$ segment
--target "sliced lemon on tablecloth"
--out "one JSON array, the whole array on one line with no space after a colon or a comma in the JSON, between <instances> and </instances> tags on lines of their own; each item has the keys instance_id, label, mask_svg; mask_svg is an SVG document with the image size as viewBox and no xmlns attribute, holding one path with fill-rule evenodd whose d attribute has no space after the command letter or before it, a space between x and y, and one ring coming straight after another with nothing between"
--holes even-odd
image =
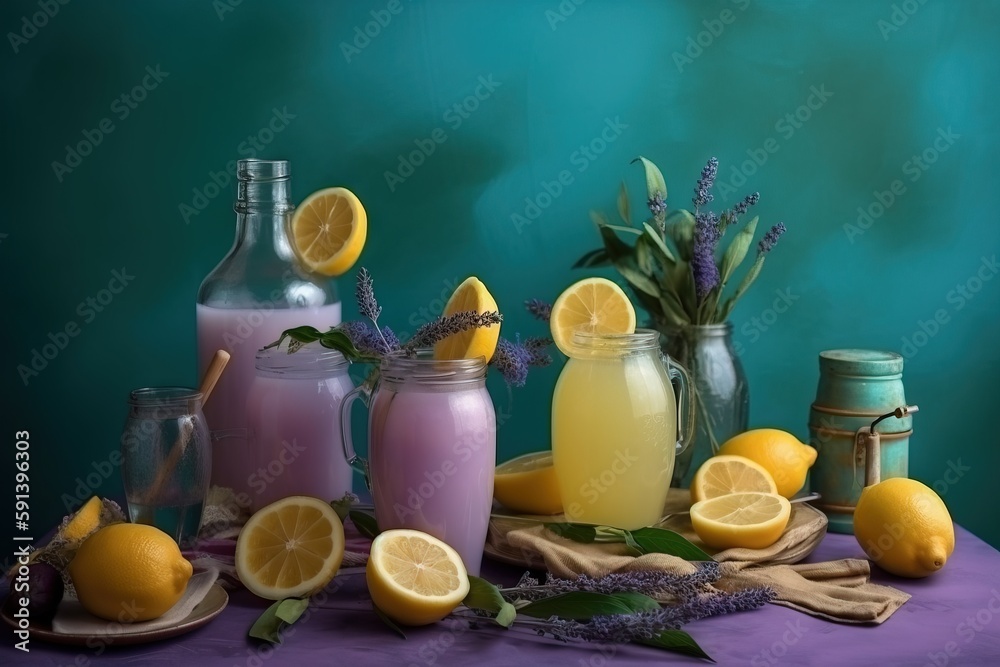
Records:
<instances>
[{"instance_id":1,"label":"sliced lemon on tablecloth","mask_svg":"<svg viewBox=\"0 0 1000 667\"><path fill-rule=\"evenodd\" d=\"M635 332L636 318L634 308L624 291L615 283L604 278L594 277L578 281L562 292L553 305L550 318L550 329L555 344L566 356L571 356L573 335L578 332L600 334L630 334Z\"/></svg>"},{"instance_id":2,"label":"sliced lemon on tablecloth","mask_svg":"<svg viewBox=\"0 0 1000 667\"><path fill-rule=\"evenodd\" d=\"M341 187L331 187L316 192L308 196L295 210L291 218L289 234L295 253L305 266L315 272L328 276L338 276L344 274L355 264L363 249L367 234L367 214L358 197L348 189Z\"/></svg>"},{"instance_id":3,"label":"sliced lemon on tablecloth","mask_svg":"<svg viewBox=\"0 0 1000 667\"><path fill-rule=\"evenodd\" d=\"M340 568L345 548L343 525L335 510L326 502L309 496L291 496L266 506L255 513L240 532L236 547L236 569L241 582L253 593L264 599L277 600L292 597L304 597L320 591L330 582Z\"/></svg>"},{"instance_id":4,"label":"sliced lemon on tablecloth","mask_svg":"<svg viewBox=\"0 0 1000 667\"><path fill-rule=\"evenodd\" d=\"M464 600L470 588L466 567L458 553L443 541L416 530L398 529L384 531L374 539L366 569L366 579L373 603L381 612L398 623L411 626L426 625L441 620Z\"/></svg>"},{"instance_id":5,"label":"sliced lemon on tablecloth","mask_svg":"<svg viewBox=\"0 0 1000 667\"><path fill-rule=\"evenodd\" d=\"M498 343L500 332L500 324L492 324L487 327L475 327L451 335L438 342L434 348L434 358L439 359L470 359L482 356L489 362L492 358ZM497 303L484 284L476 276L471 276L459 285L446 304L443 312L443 316L450 316L462 312L486 313L499 311Z\"/></svg>"},{"instance_id":6,"label":"sliced lemon on tablecloth","mask_svg":"<svg viewBox=\"0 0 1000 667\"><path fill-rule=\"evenodd\" d=\"M494 497L509 510L526 514L548 515L561 513L563 509L558 483L554 469L551 450L522 455L497 466L494 477Z\"/></svg>"},{"instance_id":7,"label":"sliced lemon on tablecloth","mask_svg":"<svg viewBox=\"0 0 1000 667\"><path fill-rule=\"evenodd\" d=\"M778 494L753 492L729 494L701 501L691 506L690 513L692 525L699 538L708 546L718 549L738 548L761 549L771 546L780 538L790 518L791 506L787 499Z\"/></svg>"},{"instance_id":8,"label":"sliced lemon on tablecloth","mask_svg":"<svg viewBox=\"0 0 1000 667\"><path fill-rule=\"evenodd\" d=\"M692 503L733 493L750 492L777 493L777 487L771 475L763 466L743 456L727 455L718 455L707 459L696 472L690 488Z\"/></svg>"}]
</instances>

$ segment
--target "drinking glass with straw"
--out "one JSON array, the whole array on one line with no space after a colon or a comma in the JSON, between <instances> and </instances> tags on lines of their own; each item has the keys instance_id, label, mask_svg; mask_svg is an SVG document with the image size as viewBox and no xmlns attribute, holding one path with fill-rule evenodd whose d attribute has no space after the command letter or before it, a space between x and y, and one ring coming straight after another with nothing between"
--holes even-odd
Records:
<instances>
[{"instance_id":1,"label":"drinking glass with straw","mask_svg":"<svg viewBox=\"0 0 1000 667\"><path fill-rule=\"evenodd\" d=\"M130 393L128 414L122 435L122 476L130 518L133 522L152 525L167 533L181 545L191 544L196 539L211 475L211 438L202 410L230 358L227 352L218 350L198 389L183 387L152 387L137 389Z\"/></svg>"}]
</instances>

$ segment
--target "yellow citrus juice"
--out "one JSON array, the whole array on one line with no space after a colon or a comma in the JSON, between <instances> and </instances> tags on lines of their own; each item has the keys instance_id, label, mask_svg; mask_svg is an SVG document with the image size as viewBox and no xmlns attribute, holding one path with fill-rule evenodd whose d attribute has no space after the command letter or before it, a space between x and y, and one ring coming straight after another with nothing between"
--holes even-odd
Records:
<instances>
[{"instance_id":1,"label":"yellow citrus juice","mask_svg":"<svg viewBox=\"0 0 1000 667\"><path fill-rule=\"evenodd\" d=\"M676 408L674 390L656 349L618 353L580 351L581 355L570 358L561 373L554 391L552 411L552 439L553 461L567 520L631 529L653 525L660 519L672 476L677 440Z\"/></svg>"}]
</instances>

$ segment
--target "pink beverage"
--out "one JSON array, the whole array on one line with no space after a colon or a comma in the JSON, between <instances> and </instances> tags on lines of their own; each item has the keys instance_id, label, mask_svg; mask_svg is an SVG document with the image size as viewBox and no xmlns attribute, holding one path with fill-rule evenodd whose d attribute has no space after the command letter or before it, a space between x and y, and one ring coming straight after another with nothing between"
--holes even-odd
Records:
<instances>
[{"instance_id":1,"label":"pink beverage","mask_svg":"<svg viewBox=\"0 0 1000 667\"><path fill-rule=\"evenodd\" d=\"M250 450L255 460L251 461L252 471L248 479L251 490L251 512L287 496L306 495L330 501L339 499L352 490L352 470L344 455L340 422L342 400L354 388L348 373L349 364L341 353L312 343L289 355L285 345L258 352L256 360L256 376L250 388L246 406Z\"/></svg>"},{"instance_id":2,"label":"pink beverage","mask_svg":"<svg viewBox=\"0 0 1000 667\"><path fill-rule=\"evenodd\" d=\"M253 501L259 486L252 477L258 468L257 453L252 450L245 430L247 426L247 398L256 376L255 361L259 349L277 340L284 330L307 324L323 331L341 322L341 307L340 302L315 308L225 309L197 305L198 353L199 378L203 374L216 350L225 348L232 356L203 410L207 423L214 433L212 484L232 488L237 494L247 493Z\"/></svg>"},{"instance_id":3,"label":"pink beverage","mask_svg":"<svg viewBox=\"0 0 1000 667\"><path fill-rule=\"evenodd\" d=\"M207 424L213 433L212 484L233 488L241 505L252 491L250 477L256 457L250 450L246 436L246 404L249 388L255 377L255 355L260 348L277 340L283 330L307 324L323 330L341 323L341 310L335 287L329 278L309 273L295 256L286 231L293 207L290 201L290 169L288 161L240 160L237 164L236 236L233 246L220 262L206 277L199 288L196 307L199 378L217 349L228 350L232 357L204 408Z\"/></svg>"},{"instance_id":4,"label":"pink beverage","mask_svg":"<svg viewBox=\"0 0 1000 667\"><path fill-rule=\"evenodd\" d=\"M496 463L496 421L492 401L485 385L485 359L446 361L418 358L392 357L382 362L380 379L371 401L369 425L369 474L378 525L383 530L401 528L420 530L443 540L459 553L470 575L479 575L492 504L494 470ZM345 441L350 459L355 459L348 433ZM345 398L345 414L349 412L351 397Z\"/></svg>"}]
</instances>

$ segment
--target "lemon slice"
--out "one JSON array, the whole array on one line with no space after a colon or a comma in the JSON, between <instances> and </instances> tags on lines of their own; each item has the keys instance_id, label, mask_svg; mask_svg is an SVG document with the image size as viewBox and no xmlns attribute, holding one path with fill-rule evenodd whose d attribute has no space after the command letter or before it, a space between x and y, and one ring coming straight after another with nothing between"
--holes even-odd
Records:
<instances>
[{"instance_id":1,"label":"lemon slice","mask_svg":"<svg viewBox=\"0 0 1000 667\"><path fill-rule=\"evenodd\" d=\"M469 359L483 356L488 363L492 358L499 340L500 324L496 324L486 327L471 328L444 338L434 346L434 355L435 359ZM499 311L497 303L485 286L477 277L471 276L459 285L446 304L443 313L445 317L461 312L472 311L479 313Z\"/></svg>"},{"instance_id":2,"label":"lemon slice","mask_svg":"<svg viewBox=\"0 0 1000 667\"><path fill-rule=\"evenodd\" d=\"M695 503L690 510L692 525L699 538L708 546L718 549L738 547L760 549L770 546L780 538L790 518L791 506L787 499L777 494L749 492L724 495Z\"/></svg>"},{"instance_id":3,"label":"lemon slice","mask_svg":"<svg viewBox=\"0 0 1000 667\"><path fill-rule=\"evenodd\" d=\"M467 571L461 558L453 548L436 538L416 530L397 529L383 532L374 539L366 569L366 577L370 595L375 606L397 623L416 626L429 624L441 620L464 600L470 589Z\"/></svg>"},{"instance_id":4,"label":"lemon slice","mask_svg":"<svg viewBox=\"0 0 1000 667\"><path fill-rule=\"evenodd\" d=\"M527 514L549 515L561 513L563 509L558 483L554 470L551 450L526 454L507 461L496 468L494 480L494 497L509 510Z\"/></svg>"},{"instance_id":5,"label":"lemon slice","mask_svg":"<svg viewBox=\"0 0 1000 667\"><path fill-rule=\"evenodd\" d=\"M316 498L304 496L291 496L266 506L255 513L240 532L236 547L236 568L240 581L252 592L261 598L273 600L311 595L325 587L334 577L342 562L345 546L343 526L338 516L329 504Z\"/></svg>"},{"instance_id":6,"label":"lemon slice","mask_svg":"<svg viewBox=\"0 0 1000 667\"><path fill-rule=\"evenodd\" d=\"M362 252L367 237L367 214L358 197L351 191L341 187L333 187L320 190L310 195L295 209L290 222L290 238L295 252L302 263L312 271L328 276L340 276L352 267Z\"/></svg>"},{"instance_id":7,"label":"lemon slice","mask_svg":"<svg viewBox=\"0 0 1000 667\"><path fill-rule=\"evenodd\" d=\"M745 457L732 455L719 455L710 458L701 465L693 479L690 490L693 503L732 493L749 492L778 493L777 487L772 476L763 466Z\"/></svg>"},{"instance_id":8,"label":"lemon slice","mask_svg":"<svg viewBox=\"0 0 1000 667\"><path fill-rule=\"evenodd\" d=\"M562 292L553 305L550 318L550 329L555 344L566 356L571 356L573 335L578 332L604 334L629 334L634 333L636 322L635 311L625 292L615 283L607 279L595 277L580 280Z\"/></svg>"}]
</instances>

